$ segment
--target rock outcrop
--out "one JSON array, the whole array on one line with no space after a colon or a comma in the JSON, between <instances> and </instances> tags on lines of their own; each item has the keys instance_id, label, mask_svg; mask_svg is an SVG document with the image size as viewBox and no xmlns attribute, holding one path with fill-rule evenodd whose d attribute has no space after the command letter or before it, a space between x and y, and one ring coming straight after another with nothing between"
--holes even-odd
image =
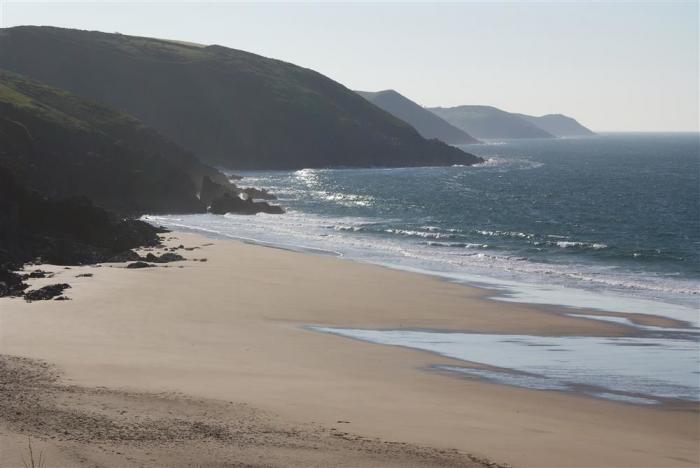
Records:
<instances>
[{"instance_id":1,"label":"rock outcrop","mask_svg":"<svg viewBox=\"0 0 700 468\"><path fill-rule=\"evenodd\" d=\"M63 283L58 284L48 285L38 289L32 290L25 293L24 297L27 302L42 300L48 300L56 298L62 295L64 290L70 288L70 285Z\"/></svg>"},{"instance_id":2,"label":"rock outcrop","mask_svg":"<svg viewBox=\"0 0 700 468\"><path fill-rule=\"evenodd\" d=\"M264 200L276 200L277 198L276 196L265 189L261 189L250 187L241 189L241 192L246 194L248 196L253 199Z\"/></svg>"},{"instance_id":3,"label":"rock outcrop","mask_svg":"<svg viewBox=\"0 0 700 468\"><path fill-rule=\"evenodd\" d=\"M227 193L234 191L235 185L231 184L227 185L220 184L213 181L207 175L202 179L202 183L199 198L206 208L216 199Z\"/></svg>"},{"instance_id":4,"label":"rock outcrop","mask_svg":"<svg viewBox=\"0 0 700 468\"><path fill-rule=\"evenodd\" d=\"M256 202L251 198L229 193L226 193L212 202L209 211L215 214L225 214L229 213L249 215L260 213L277 214L281 214L285 212L281 207L264 202Z\"/></svg>"},{"instance_id":5,"label":"rock outcrop","mask_svg":"<svg viewBox=\"0 0 700 468\"><path fill-rule=\"evenodd\" d=\"M0 264L12 265L16 268L25 262L38 260L59 265L91 264L105 261L133 248L158 245L160 241L158 235L161 230L147 223L136 220L125 220L94 205L85 198L52 199L21 187L7 169L0 167Z\"/></svg>"}]
</instances>

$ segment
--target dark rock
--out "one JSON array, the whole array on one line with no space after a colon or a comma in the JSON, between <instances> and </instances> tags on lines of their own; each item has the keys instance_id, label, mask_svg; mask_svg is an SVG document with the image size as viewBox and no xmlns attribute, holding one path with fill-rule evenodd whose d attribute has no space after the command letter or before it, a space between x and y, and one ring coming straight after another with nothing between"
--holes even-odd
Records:
<instances>
[{"instance_id":1,"label":"dark rock","mask_svg":"<svg viewBox=\"0 0 700 468\"><path fill-rule=\"evenodd\" d=\"M165 262L182 261L186 259L182 256L178 254L172 253L165 253L160 256L159 261L159 262L163 263Z\"/></svg>"},{"instance_id":2,"label":"dark rock","mask_svg":"<svg viewBox=\"0 0 700 468\"><path fill-rule=\"evenodd\" d=\"M65 296L59 296L53 299L56 301L62 301L69 300L71 299Z\"/></svg>"},{"instance_id":3,"label":"dark rock","mask_svg":"<svg viewBox=\"0 0 700 468\"><path fill-rule=\"evenodd\" d=\"M208 206L216 199L227 193L232 193L234 186L226 186L212 181L210 177L205 176L203 177L199 197L200 201L206 206Z\"/></svg>"},{"instance_id":4,"label":"dark rock","mask_svg":"<svg viewBox=\"0 0 700 468\"><path fill-rule=\"evenodd\" d=\"M132 261L137 261L142 260L141 256L132 250L126 250L114 256L107 260L108 262L113 263L120 263Z\"/></svg>"},{"instance_id":5,"label":"dark rock","mask_svg":"<svg viewBox=\"0 0 700 468\"><path fill-rule=\"evenodd\" d=\"M262 212L272 214L281 214L285 212L281 207L270 204L266 202L255 202L250 198L245 199L236 195L232 195L227 193L213 201L209 208L209 212L216 214L224 214L229 213L250 215Z\"/></svg>"},{"instance_id":6,"label":"dark rock","mask_svg":"<svg viewBox=\"0 0 700 468\"><path fill-rule=\"evenodd\" d=\"M93 277L93 274L91 273L84 273L76 275L76 278L83 277Z\"/></svg>"},{"instance_id":7,"label":"dark rock","mask_svg":"<svg viewBox=\"0 0 700 468\"><path fill-rule=\"evenodd\" d=\"M141 261L136 261L138 262L129 263L126 267L126 268L131 269L137 269L142 268L155 267L155 265L151 264Z\"/></svg>"},{"instance_id":8,"label":"dark rock","mask_svg":"<svg viewBox=\"0 0 700 468\"><path fill-rule=\"evenodd\" d=\"M160 240L158 234L163 232L161 228L157 228L143 221L130 219L120 221L116 226L113 233L114 239L111 243L111 248L117 251L129 249L139 246L156 246L160 244Z\"/></svg>"},{"instance_id":9,"label":"dark rock","mask_svg":"<svg viewBox=\"0 0 700 468\"><path fill-rule=\"evenodd\" d=\"M56 284L45 286L41 288L34 290L26 292L24 295L25 300L28 302L53 299L53 298L62 294L64 290L70 288L70 285L63 283L61 284Z\"/></svg>"},{"instance_id":10,"label":"dark rock","mask_svg":"<svg viewBox=\"0 0 700 468\"><path fill-rule=\"evenodd\" d=\"M13 297L21 296L28 285L23 282L23 276L12 271L16 265L8 264L0 266L0 297L4 297L8 296Z\"/></svg>"},{"instance_id":11,"label":"dark rock","mask_svg":"<svg viewBox=\"0 0 700 468\"><path fill-rule=\"evenodd\" d=\"M252 188L245 188L240 191L247 194L250 198L254 199L267 200L276 200L276 196L271 193L265 189L259 189L251 187Z\"/></svg>"},{"instance_id":12,"label":"dark rock","mask_svg":"<svg viewBox=\"0 0 700 468\"><path fill-rule=\"evenodd\" d=\"M256 206L260 208L260 212L262 212L270 214L284 214L284 209L281 207L277 205L272 205L268 203L264 202L257 202L259 203L254 203Z\"/></svg>"},{"instance_id":13,"label":"dark rock","mask_svg":"<svg viewBox=\"0 0 700 468\"><path fill-rule=\"evenodd\" d=\"M252 214L255 212L251 210L251 202L243 199L236 195L224 194L216 199L210 204L209 209L210 212L216 214L225 214L230 212L237 213L243 213Z\"/></svg>"},{"instance_id":14,"label":"dark rock","mask_svg":"<svg viewBox=\"0 0 700 468\"><path fill-rule=\"evenodd\" d=\"M169 252L166 252L159 256L149 253L146 255L145 260L156 263L166 263L176 261L181 261L186 259L181 255Z\"/></svg>"},{"instance_id":15,"label":"dark rock","mask_svg":"<svg viewBox=\"0 0 700 468\"><path fill-rule=\"evenodd\" d=\"M33 271L28 274L24 275L25 279L30 278L41 278L52 277L53 275L52 273L48 272L39 269Z\"/></svg>"},{"instance_id":16,"label":"dark rock","mask_svg":"<svg viewBox=\"0 0 700 468\"><path fill-rule=\"evenodd\" d=\"M126 250L137 247L159 245L158 229L140 220L124 220L92 203L83 197L76 197L64 199L51 199L23 188L5 167L0 166L0 261L4 258L19 263L34 261L63 265L90 264L105 261Z\"/></svg>"}]
</instances>

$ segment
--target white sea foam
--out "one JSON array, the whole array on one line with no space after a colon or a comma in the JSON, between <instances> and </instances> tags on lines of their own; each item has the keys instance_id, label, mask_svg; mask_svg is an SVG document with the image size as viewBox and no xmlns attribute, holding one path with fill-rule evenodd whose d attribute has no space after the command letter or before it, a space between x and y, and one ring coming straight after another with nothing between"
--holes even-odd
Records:
<instances>
[{"instance_id":1,"label":"white sea foam","mask_svg":"<svg viewBox=\"0 0 700 468\"><path fill-rule=\"evenodd\" d=\"M466 249L475 248L488 248L488 244L465 243L459 242L445 242L433 241L429 241L425 244L432 247L460 248L468 248Z\"/></svg>"},{"instance_id":2,"label":"white sea foam","mask_svg":"<svg viewBox=\"0 0 700 468\"><path fill-rule=\"evenodd\" d=\"M543 163L523 158L513 158L497 156L493 156L485 159L483 163L482 162L469 167L480 169L495 169L498 171L505 171L514 169L519 170L537 169L543 166Z\"/></svg>"},{"instance_id":3,"label":"white sea foam","mask_svg":"<svg viewBox=\"0 0 700 468\"><path fill-rule=\"evenodd\" d=\"M546 337L523 335L508 335L399 330L370 330L311 327L315 330L379 344L409 347L432 352L469 363L478 363L497 368L488 370L457 366L448 369L506 384L538 389L577 389L593 396L645 404L649 401L634 401L635 397L653 401L666 398L700 401L700 383L697 376L700 363L699 342L682 339L636 337Z\"/></svg>"},{"instance_id":4,"label":"white sea foam","mask_svg":"<svg viewBox=\"0 0 700 468\"><path fill-rule=\"evenodd\" d=\"M505 237L516 238L531 239L535 237L534 234L527 233L514 231L498 231L482 230L478 230L475 232L483 236L494 237Z\"/></svg>"},{"instance_id":5,"label":"white sea foam","mask_svg":"<svg viewBox=\"0 0 700 468\"><path fill-rule=\"evenodd\" d=\"M570 313L569 316L574 317L583 318L620 324L639 329L650 331L655 331L669 333L679 333L691 335L700 335L700 328L694 327L677 328L642 325L634 322L626 317L613 316Z\"/></svg>"},{"instance_id":6,"label":"white sea foam","mask_svg":"<svg viewBox=\"0 0 700 468\"><path fill-rule=\"evenodd\" d=\"M671 294L675 296L696 297L697 285L691 282L685 283L676 278L644 277L603 270L595 270L588 266L539 263L492 249L486 244L462 242L453 238L457 233L431 230L382 228L395 222L385 219L354 217L323 217L290 210L282 216L260 214L253 216L182 215L144 217L156 223L177 229L190 229L209 235L240 239L308 251L336 252L344 258L441 276L456 281L482 285L501 291L498 300L561 305L624 312L645 313L664 316L692 323L700 322L696 306L671 303L659 298L659 294ZM526 239L531 234L520 232L483 231L485 237L509 236ZM377 236L376 231L390 230L390 236Z\"/></svg>"},{"instance_id":7,"label":"white sea foam","mask_svg":"<svg viewBox=\"0 0 700 468\"><path fill-rule=\"evenodd\" d=\"M447 366L435 366L438 369L465 375L478 377L486 380L508 385L540 390L571 390L570 386L563 382L555 380L550 378L522 373L507 372L485 369L469 367Z\"/></svg>"},{"instance_id":8,"label":"white sea foam","mask_svg":"<svg viewBox=\"0 0 700 468\"><path fill-rule=\"evenodd\" d=\"M452 234L442 233L434 230L428 231L429 232L415 230L405 229L397 229L389 228L384 230L384 232L392 234L396 234L406 236L428 238L439 239L452 238L456 237Z\"/></svg>"},{"instance_id":9,"label":"white sea foam","mask_svg":"<svg viewBox=\"0 0 700 468\"><path fill-rule=\"evenodd\" d=\"M597 250L604 249L608 247L606 244L602 243L589 242L569 241L559 241L555 244L561 248L588 248Z\"/></svg>"}]
</instances>

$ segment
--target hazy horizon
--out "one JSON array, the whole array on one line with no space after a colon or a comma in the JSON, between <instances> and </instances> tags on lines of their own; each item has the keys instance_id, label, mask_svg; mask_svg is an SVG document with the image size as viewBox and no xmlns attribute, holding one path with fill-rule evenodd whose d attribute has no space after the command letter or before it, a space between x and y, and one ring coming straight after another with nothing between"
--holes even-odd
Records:
<instances>
[{"instance_id":1,"label":"hazy horizon","mask_svg":"<svg viewBox=\"0 0 700 468\"><path fill-rule=\"evenodd\" d=\"M545 4L525 2L485 4L471 2L446 4L390 3L327 3L323 4L217 3L197 4L173 2L148 3L42 2L0 2L0 27L34 24L94 30L232 47L311 68L355 90L375 91L393 89L425 107L469 105L489 105L511 112L537 115L562 113L573 117L596 132L698 132L698 4L693 2L640 3L618 2L577 3L563 2Z\"/></svg>"}]
</instances>

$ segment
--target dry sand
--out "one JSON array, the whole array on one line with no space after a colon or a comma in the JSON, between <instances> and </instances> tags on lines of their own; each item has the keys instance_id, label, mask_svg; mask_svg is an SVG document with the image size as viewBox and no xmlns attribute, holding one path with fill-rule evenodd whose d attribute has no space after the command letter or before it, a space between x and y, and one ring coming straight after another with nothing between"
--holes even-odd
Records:
<instances>
[{"instance_id":1,"label":"dry sand","mask_svg":"<svg viewBox=\"0 0 700 468\"><path fill-rule=\"evenodd\" d=\"M340 260L178 233L169 243L202 248L181 252L190 260L156 268L128 270L121 265L72 268L53 267L55 278L35 280L37 285L68 281L70 301L26 303L18 299L0 301L0 353L48 361L63 375L59 380L37 362L3 358L4 367L35 377L14 382L11 394L43 395L40 405L4 398L0 435L0 466L15 467L27 433L53 457L47 466L228 466L478 466L479 456L518 467L698 467L698 407L643 407L554 392L525 390L462 379L428 370L431 365L456 362L421 351L369 344L305 330L304 325L394 328L419 328L547 334L625 335L629 327L561 315L555 310L485 300L484 291L414 274ZM45 424L31 414L54 415L60 408L62 417L47 416ZM119 434L143 434L137 443ZM96 425L84 428L84 417ZM74 278L85 271L95 276Z\"/></svg>"}]
</instances>

